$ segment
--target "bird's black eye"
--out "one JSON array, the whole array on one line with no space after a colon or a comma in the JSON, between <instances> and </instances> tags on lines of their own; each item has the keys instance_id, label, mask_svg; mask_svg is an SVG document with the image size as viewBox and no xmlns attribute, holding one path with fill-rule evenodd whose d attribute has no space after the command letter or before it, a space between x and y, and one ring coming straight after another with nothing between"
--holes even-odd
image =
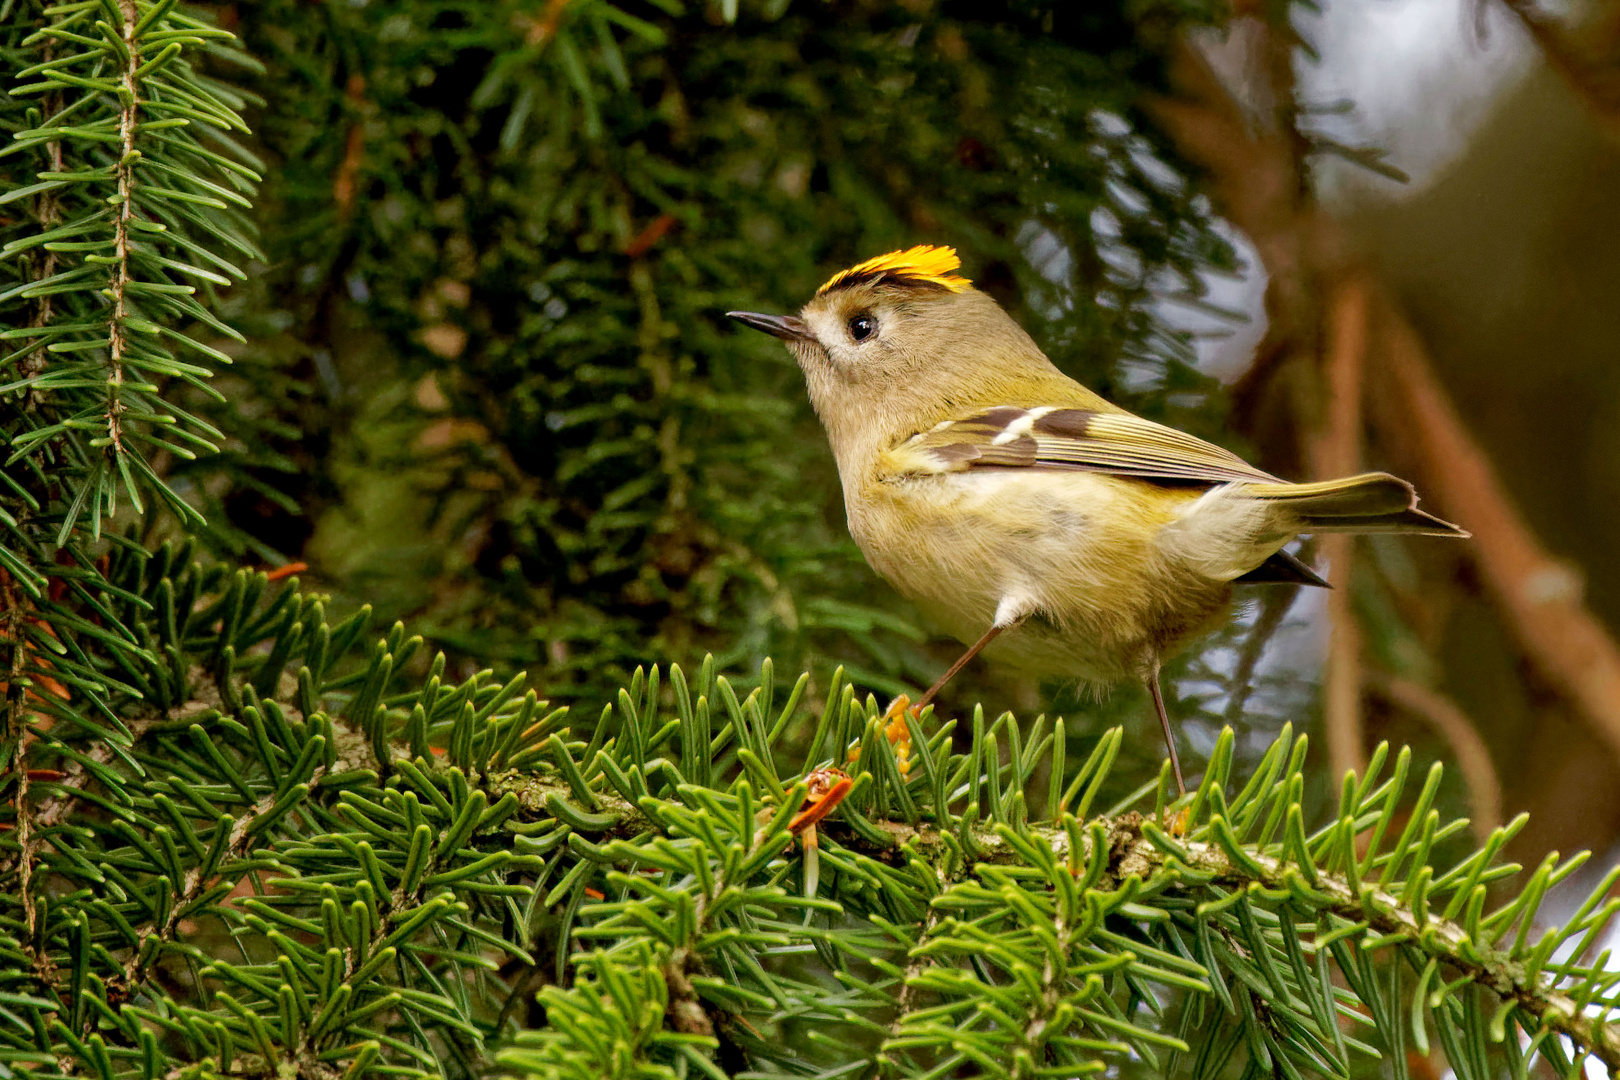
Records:
<instances>
[{"instance_id":1,"label":"bird's black eye","mask_svg":"<svg viewBox=\"0 0 1620 1080\"><path fill-rule=\"evenodd\" d=\"M848 324L848 329L851 336L857 342L863 341L871 336L877 330L877 321L869 315L864 314L853 317Z\"/></svg>"}]
</instances>

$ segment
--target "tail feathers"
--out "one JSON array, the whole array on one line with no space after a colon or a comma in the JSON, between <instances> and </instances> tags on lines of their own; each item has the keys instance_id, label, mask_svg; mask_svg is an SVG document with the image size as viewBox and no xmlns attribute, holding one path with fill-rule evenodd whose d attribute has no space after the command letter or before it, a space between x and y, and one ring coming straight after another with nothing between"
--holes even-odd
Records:
<instances>
[{"instance_id":1,"label":"tail feathers","mask_svg":"<svg viewBox=\"0 0 1620 1080\"><path fill-rule=\"evenodd\" d=\"M1398 533L1467 539L1472 535L1469 531L1423 511L1414 508L1390 514L1354 517L1314 516L1303 520L1301 532L1318 534L1342 532L1355 533Z\"/></svg>"},{"instance_id":2,"label":"tail feathers","mask_svg":"<svg viewBox=\"0 0 1620 1080\"><path fill-rule=\"evenodd\" d=\"M1300 532L1404 533L1465 538L1471 535L1465 530L1416 508L1417 497L1411 484L1387 473L1369 473L1346 478L1306 484L1246 485L1246 494L1278 505L1296 519Z\"/></svg>"}]
</instances>

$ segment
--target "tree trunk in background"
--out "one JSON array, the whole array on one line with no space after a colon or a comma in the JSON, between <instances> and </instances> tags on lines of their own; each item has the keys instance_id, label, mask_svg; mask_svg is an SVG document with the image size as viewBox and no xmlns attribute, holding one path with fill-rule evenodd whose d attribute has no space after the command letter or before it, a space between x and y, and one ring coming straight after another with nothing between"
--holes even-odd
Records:
<instances>
[{"instance_id":1,"label":"tree trunk in background","mask_svg":"<svg viewBox=\"0 0 1620 1080\"><path fill-rule=\"evenodd\" d=\"M1610 847L1620 831L1620 656L1608 628L1620 624L1620 577L1604 560L1620 532L1620 451L1611 414L1620 409L1620 367L1613 363L1620 311L1611 301L1620 272L1620 212L1608 203L1620 163L1579 100L1553 75L1541 74L1513 92L1464 156L1421 195L1332 217L1306 192L1306 152L1287 111L1261 117L1244 102L1291 100L1293 44L1253 22L1242 29L1250 62L1243 86L1226 86L1195 49L1185 53L1179 94L1156 109L1187 155L1208 169L1221 210L1250 237L1268 272L1268 336L1238 387L1237 421L1276 469L1322 475L1352 468L1367 440L1366 467L1389 467L1415 480L1433 508L1481 532L1467 547L1428 543L1341 545L1329 552L1335 582L1356 581L1330 608L1336 619L1324 690L1327 743L1335 771L1353 767L1372 741L1433 742L1433 753L1469 760L1475 815L1499 802L1505 817L1528 809L1533 823L1518 842L1523 852ZM1417 638L1439 669L1422 671L1430 691L1400 678L1402 638ZM1380 604L1390 609L1358 641L1339 627L1354 608L1362 624ZM1591 606L1582 601L1581 578L1554 557L1572 557L1591 569ZM1364 430L1344 392L1365 385L1370 428ZM1358 705L1369 682L1386 710L1363 715Z\"/></svg>"},{"instance_id":2,"label":"tree trunk in background","mask_svg":"<svg viewBox=\"0 0 1620 1080\"><path fill-rule=\"evenodd\" d=\"M1423 191L1401 201L1362 206L1345 217L1345 226L1411 320L1457 410L1494 465L1497 477L1548 550L1569 562L1565 574L1543 574L1546 592L1583 594L1587 608L1610 627L1620 625L1620 572L1611 555L1620 545L1620 250L1620 152L1565 77L1543 68L1508 93L1464 155ZM1458 606L1442 657L1447 683L1500 762L1505 811L1532 813L1524 849L1609 847L1620 833L1620 771L1611 752L1517 656L1495 613L1474 602Z\"/></svg>"}]
</instances>

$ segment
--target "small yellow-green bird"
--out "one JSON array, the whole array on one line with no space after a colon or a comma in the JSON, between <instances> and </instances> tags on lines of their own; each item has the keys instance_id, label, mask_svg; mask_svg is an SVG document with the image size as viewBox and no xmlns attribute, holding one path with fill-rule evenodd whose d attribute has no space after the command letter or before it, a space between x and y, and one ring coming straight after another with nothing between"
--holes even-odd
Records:
<instances>
[{"instance_id":1,"label":"small yellow-green bird","mask_svg":"<svg viewBox=\"0 0 1620 1080\"><path fill-rule=\"evenodd\" d=\"M921 246L872 258L831 277L796 317L731 311L728 317L786 340L804 373L811 401L824 426L839 469L850 531L874 569L969 649L916 703L919 709L978 652L1030 672L1104 685L1127 679L1146 682L1158 712L1178 785L1185 789L1157 674L1162 660L1227 616L1236 582L1327 583L1282 547L1304 532L1405 533L1466 538L1466 531L1418 509L1412 484L1381 471L1316 483L1286 483L1209 442L1135 416L1066 377L998 304L959 275L954 248Z\"/></svg>"}]
</instances>

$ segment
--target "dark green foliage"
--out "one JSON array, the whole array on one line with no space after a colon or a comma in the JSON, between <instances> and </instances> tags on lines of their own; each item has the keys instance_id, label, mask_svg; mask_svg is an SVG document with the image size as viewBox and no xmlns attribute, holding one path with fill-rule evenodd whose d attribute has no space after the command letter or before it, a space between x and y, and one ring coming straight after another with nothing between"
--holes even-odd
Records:
<instances>
[{"instance_id":1,"label":"dark green foliage","mask_svg":"<svg viewBox=\"0 0 1620 1080\"><path fill-rule=\"evenodd\" d=\"M254 282L243 324L257 328L245 363L305 440L277 442L297 474L255 469L221 509L238 531L297 556L306 529L269 500L280 491L320 515L311 562L352 596L426 618L425 633L464 654L539 669L559 694L606 693L649 651L849 660L874 687L930 680L933 667L891 601L871 602L873 581L845 536L830 458L785 351L725 323L727 308L785 309L802 304L834 268L920 239L961 245L974 278L1001 297L1071 371L1158 414L1175 394L1205 390L1184 342L1152 315L1154 299L1200 289L1195 273L1233 261L1164 143L1136 114L1143 94L1163 87L1164 36L1202 9L1052 15L1041 7L920 9L854 4L744 5L733 24L711 6L391 1L360 6L276 0L237 7L244 42L267 66L257 135L273 168L264 202L272 269Z\"/></svg>"},{"instance_id":2,"label":"dark green foliage","mask_svg":"<svg viewBox=\"0 0 1620 1080\"><path fill-rule=\"evenodd\" d=\"M1261 1068L1338 1075L1435 1038L1462 1075L1485 1077L1531 1053L1569 1069L1556 1034L1610 1062L1611 974L1552 955L1598 933L1615 911L1608 875L1565 928L1531 933L1540 896L1584 861L1547 859L1515 896L1486 909L1487 890L1517 870L1494 859L1521 819L1442 871L1434 855L1466 826L1430 810L1441 769L1430 769L1413 805L1407 752L1381 780L1382 747L1366 779L1347 778L1337 819L1308 833L1301 810L1306 743L1284 731L1246 781L1232 776L1232 734L1221 737L1199 790L1166 807L1164 775L1112 808L1098 806L1122 733L1111 729L1068 777L1061 729L976 717L967 751L951 752L952 723L912 722L912 763L902 771L876 708L836 676L826 704L807 701L805 676L782 698L768 664L744 697L707 662L696 677L641 670L581 740L518 679L445 683L441 656L425 681L398 676L420 644L399 626L373 640L365 614L331 625L322 600L242 571L205 570L167 546L154 556L126 547L113 556L100 602L144 644L95 665L128 732L88 742L71 707L33 728L30 815L0 841L0 950L7 954L0 1060L21 1076L44 1075L64 1056L105 1077L340 1071L347 1075L471 1075L493 1060L545 1077L824 1070L875 1059L887 1075L1069 1075L1103 1066L1214 1076L1233 1052ZM839 762L855 781L809 850L789 827L818 772ZM814 730L808 757L784 757L784 733ZM1064 781L1038 797L1029 781L1043 764Z\"/></svg>"}]
</instances>

